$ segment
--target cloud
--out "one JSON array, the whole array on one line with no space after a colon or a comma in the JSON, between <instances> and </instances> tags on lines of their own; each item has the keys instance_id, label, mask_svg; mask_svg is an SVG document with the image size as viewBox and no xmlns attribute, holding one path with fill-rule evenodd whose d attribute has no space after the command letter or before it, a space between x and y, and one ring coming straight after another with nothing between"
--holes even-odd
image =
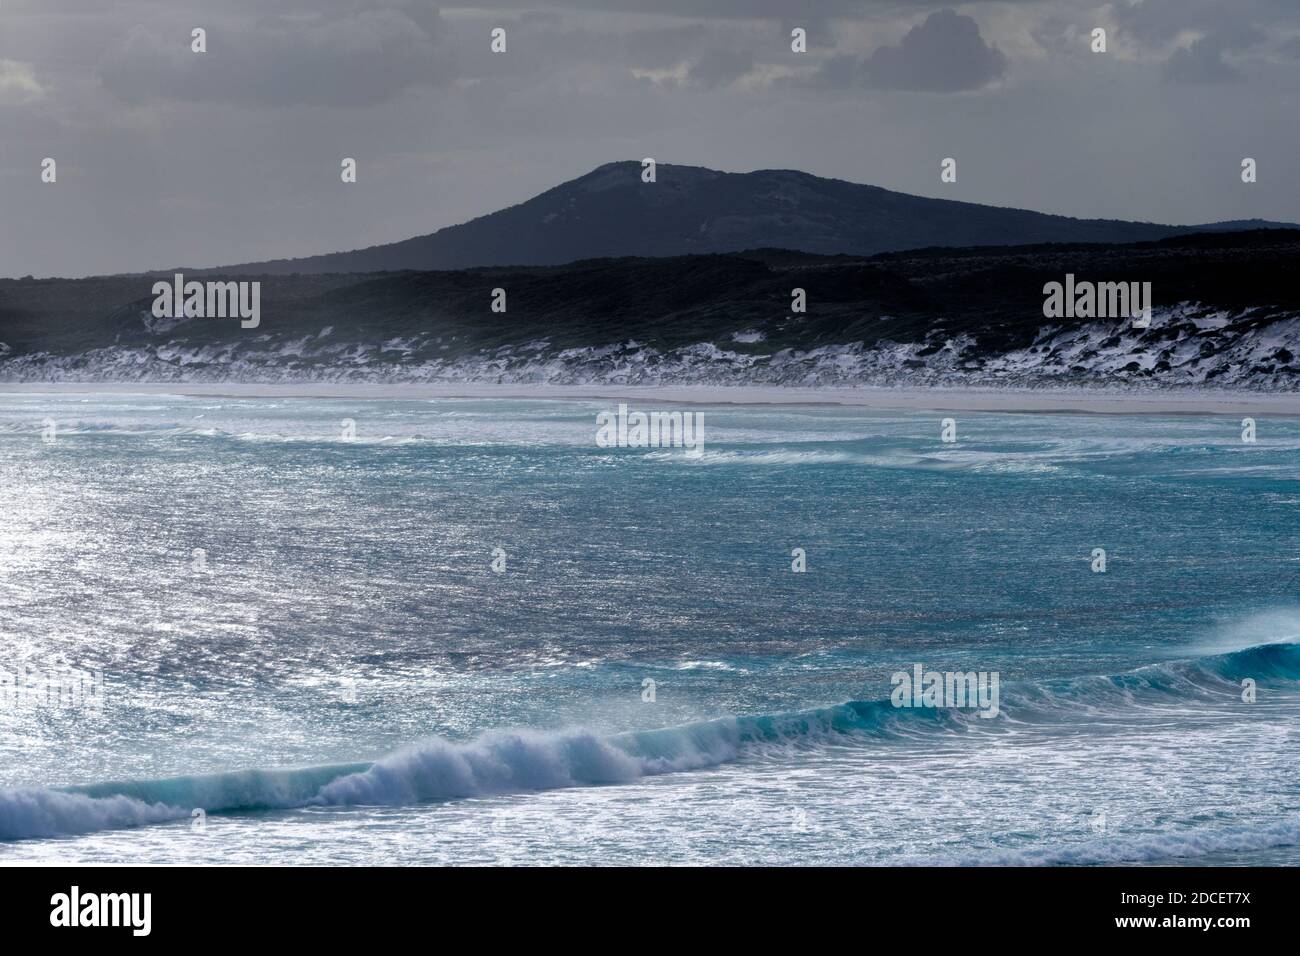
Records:
<instances>
[{"instance_id":1,"label":"cloud","mask_svg":"<svg viewBox=\"0 0 1300 956\"><path fill-rule=\"evenodd\" d=\"M1242 73L1225 62L1223 56L1228 45L1221 37L1211 36L1196 40L1189 48L1176 50L1165 65L1164 75L1167 80L1179 83L1218 83L1237 82L1245 78Z\"/></svg>"},{"instance_id":2,"label":"cloud","mask_svg":"<svg viewBox=\"0 0 1300 956\"><path fill-rule=\"evenodd\" d=\"M18 102L23 102L43 96L46 92L37 79L31 67L15 60L0 59L0 100L12 100Z\"/></svg>"},{"instance_id":3,"label":"cloud","mask_svg":"<svg viewBox=\"0 0 1300 956\"><path fill-rule=\"evenodd\" d=\"M1190 47L1176 50L1165 65L1164 74L1167 80L1182 83L1219 83L1236 82L1244 79L1244 74L1224 60L1225 53L1248 50L1265 42L1268 38L1262 31L1248 24L1234 24L1229 27L1215 31L1197 39Z\"/></svg>"},{"instance_id":4,"label":"cloud","mask_svg":"<svg viewBox=\"0 0 1300 956\"><path fill-rule=\"evenodd\" d=\"M954 92L979 89L1005 75L1008 59L999 49L983 40L976 20L946 8L932 14L921 24L912 28L897 46L882 46L865 58L842 54L828 58L815 81L820 86L839 87L863 85L880 89L932 92Z\"/></svg>"},{"instance_id":5,"label":"cloud","mask_svg":"<svg viewBox=\"0 0 1300 956\"><path fill-rule=\"evenodd\" d=\"M448 82L453 76L451 47L443 41L442 25L436 10L412 3L406 9L382 8L359 9L331 19L300 20L274 17L224 26L218 22L207 28L207 54L192 53L188 31L163 35L137 26L105 59L99 72L103 87L124 101L140 102L158 99L280 107L311 106L362 107L385 102L410 87Z\"/></svg>"},{"instance_id":6,"label":"cloud","mask_svg":"<svg viewBox=\"0 0 1300 956\"><path fill-rule=\"evenodd\" d=\"M712 49L705 52L689 69L687 79L691 84L708 89L713 89L726 86L750 71L753 67L754 61L751 53L724 49Z\"/></svg>"},{"instance_id":7,"label":"cloud","mask_svg":"<svg viewBox=\"0 0 1300 956\"><path fill-rule=\"evenodd\" d=\"M1267 23L1274 28L1282 22L1295 22L1300 16L1300 10L1294 0L1234 0L1230 4L1219 0L1118 0L1112 8L1116 20L1121 28L1143 42L1157 44L1173 40L1188 29L1202 34L1250 31L1259 23Z\"/></svg>"},{"instance_id":8,"label":"cloud","mask_svg":"<svg viewBox=\"0 0 1300 956\"><path fill-rule=\"evenodd\" d=\"M654 69L674 66L686 56L703 50L710 43L721 38L722 31L711 25L693 24L684 24L650 29L633 29L623 35L615 48L620 59L625 59L631 67ZM602 42L601 46L611 45Z\"/></svg>"},{"instance_id":9,"label":"cloud","mask_svg":"<svg viewBox=\"0 0 1300 956\"><path fill-rule=\"evenodd\" d=\"M1163 66L1163 77L1170 82L1189 84L1216 84L1240 82L1245 75L1225 58L1225 54L1244 53L1267 42L1270 35L1276 35L1279 24L1297 21L1297 7L1294 0L1235 0L1230 5L1214 0L1121 0L1112 7L1119 29L1140 41L1158 48L1180 40L1190 33L1197 38L1190 45L1175 49ZM1261 24L1269 24L1266 33Z\"/></svg>"},{"instance_id":10,"label":"cloud","mask_svg":"<svg viewBox=\"0 0 1300 956\"><path fill-rule=\"evenodd\" d=\"M947 92L980 88L1004 75L1007 63L1006 58L997 48L985 43L975 20L949 9L933 13L920 25L909 31L898 47L880 47L865 61L864 70L872 85L887 89Z\"/></svg>"},{"instance_id":11,"label":"cloud","mask_svg":"<svg viewBox=\"0 0 1300 956\"><path fill-rule=\"evenodd\" d=\"M646 14L658 16L676 16L693 19L762 19L784 21L791 19L793 3L789 0L460 0L455 7L497 9L513 7L535 7L540 6L608 14ZM794 17L806 21L829 17L856 17L876 12L881 5L880 0L815 0L806 4L809 10ZM911 3L928 4L929 0L899 0L904 5Z\"/></svg>"}]
</instances>

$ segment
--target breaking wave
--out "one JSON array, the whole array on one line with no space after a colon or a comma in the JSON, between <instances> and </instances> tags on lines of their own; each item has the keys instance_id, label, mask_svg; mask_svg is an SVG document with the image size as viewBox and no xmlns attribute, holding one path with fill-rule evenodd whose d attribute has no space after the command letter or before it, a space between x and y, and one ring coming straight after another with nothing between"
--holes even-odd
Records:
<instances>
[{"instance_id":1,"label":"breaking wave","mask_svg":"<svg viewBox=\"0 0 1300 956\"><path fill-rule=\"evenodd\" d=\"M603 736L589 731L492 733L465 744L431 738L373 761L281 770L253 770L89 785L56 790L31 787L0 790L0 841L75 835L187 819L196 807L210 814L313 807L397 805L507 793L627 783L646 776L715 767L767 746L806 746L850 739L911 739L936 732L1006 733L1006 725L1068 725L1081 712L1122 713L1130 709L1185 704L1189 697L1226 701L1237 696L1244 676L1265 684L1300 682L1300 643L1262 644L1226 653L1151 665L1123 674L1008 686L1001 708L1009 721L984 721L973 710L894 708L888 699L868 700L797 712L715 719L662 729ZM1176 849L1165 837L1151 837L1138 855ZM1209 837L1186 838L1191 852Z\"/></svg>"}]
</instances>

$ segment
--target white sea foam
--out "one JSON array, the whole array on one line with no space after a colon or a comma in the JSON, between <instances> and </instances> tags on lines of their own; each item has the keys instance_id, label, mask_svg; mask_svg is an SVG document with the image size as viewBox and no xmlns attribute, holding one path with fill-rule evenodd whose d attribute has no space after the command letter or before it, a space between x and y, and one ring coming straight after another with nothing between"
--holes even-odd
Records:
<instances>
[{"instance_id":1,"label":"white sea foam","mask_svg":"<svg viewBox=\"0 0 1300 956\"><path fill-rule=\"evenodd\" d=\"M1081 713L1113 715L1128 709L1151 710L1168 701L1181 709L1193 697L1212 704L1245 675L1292 684L1300 677L1300 658L1293 643L1272 643L1216 656L1151 665L1126 674L1022 685L1003 694L1009 725L995 727L960 709L897 709L887 699L859 701L813 710L748 717L726 717L673 727L605 736L587 730L493 733L463 744L434 737L372 762L285 770L256 770L105 784L62 790L27 788L0 790L0 840L19 840L139 826L187 818L194 807L212 813L331 806L399 805L531 791L629 783L644 777L714 767L767 748L817 747L830 742L917 739L940 731L1004 735L1028 723L1046 729L1072 727Z\"/></svg>"},{"instance_id":2,"label":"white sea foam","mask_svg":"<svg viewBox=\"0 0 1300 956\"><path fill-rule=\"evenodd\" d=\"M151 803L123 795L93 797L82 794L37 788L0 789L0 840L5 840L76 835L106 829L117 829L157 823L188 817L190 810L157 802Z\"/></svg>"}]
</instances>

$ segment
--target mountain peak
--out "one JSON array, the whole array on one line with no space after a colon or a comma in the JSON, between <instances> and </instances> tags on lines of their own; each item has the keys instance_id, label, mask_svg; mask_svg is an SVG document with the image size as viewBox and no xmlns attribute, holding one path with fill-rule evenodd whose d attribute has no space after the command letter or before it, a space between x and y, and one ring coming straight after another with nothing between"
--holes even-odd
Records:
<instances>
[{"instance_id":1,"label":"mountain peak","mask_svg":"<svg viewBox=\"0 0 1300 956\"><path fill-rule=\"evenodd\" d=\"M1254 221L1192 227L1109 220L1089 220L912 195L783 168L734 173L696 166L656 163L654 182L643 182L641 160L610 161L517 205L423 236L365 249L297 259L238 265L210 271L269 274L465 269L478 266L555 265L582 259L633 256L656 257L778 248L810 253L864 255L936 246L992 246L1060 242L1122 242L1151 241L1203 230L1233 231L1277 224Z\"/></svg>"}]
</instances>

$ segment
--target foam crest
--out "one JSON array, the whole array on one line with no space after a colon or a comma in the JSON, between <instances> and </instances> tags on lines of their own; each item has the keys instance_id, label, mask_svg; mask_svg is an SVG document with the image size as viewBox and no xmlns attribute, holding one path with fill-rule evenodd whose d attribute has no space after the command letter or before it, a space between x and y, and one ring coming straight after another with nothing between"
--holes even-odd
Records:
<instances>
[{"instance_id":1,"label":"foam crest","mask_svg":"<svg viewBox=\"0 0 1300 956\"><path fill-rule=\"evenodd\" d=\"M758 748L813 745L852 738L912 738L939 731L997 732L972 711L943 708L894 708L886 698L788 713L712 719L674 727L604 736L587 731L492 733L466 743L431 738L374 761L281 770L254 770L91 785L57 790L26 788L0 790L0 840L40 838L146 825L187 818L194 807L213 813L329 806L398 805L508 793L628 783L650 775L696 770L730 762ZM1073 720L1081 710L1118 714L1130 707L1186 702L1189 695L1227 699L1242 678L1285 683L1300 681L1300 644L1289 642L1255 646L1202 658L1151 665L1126 674L1019 685L1003 698L1003 711L1015 722L1048 726Z\"/></svg>"}]
</instances>

